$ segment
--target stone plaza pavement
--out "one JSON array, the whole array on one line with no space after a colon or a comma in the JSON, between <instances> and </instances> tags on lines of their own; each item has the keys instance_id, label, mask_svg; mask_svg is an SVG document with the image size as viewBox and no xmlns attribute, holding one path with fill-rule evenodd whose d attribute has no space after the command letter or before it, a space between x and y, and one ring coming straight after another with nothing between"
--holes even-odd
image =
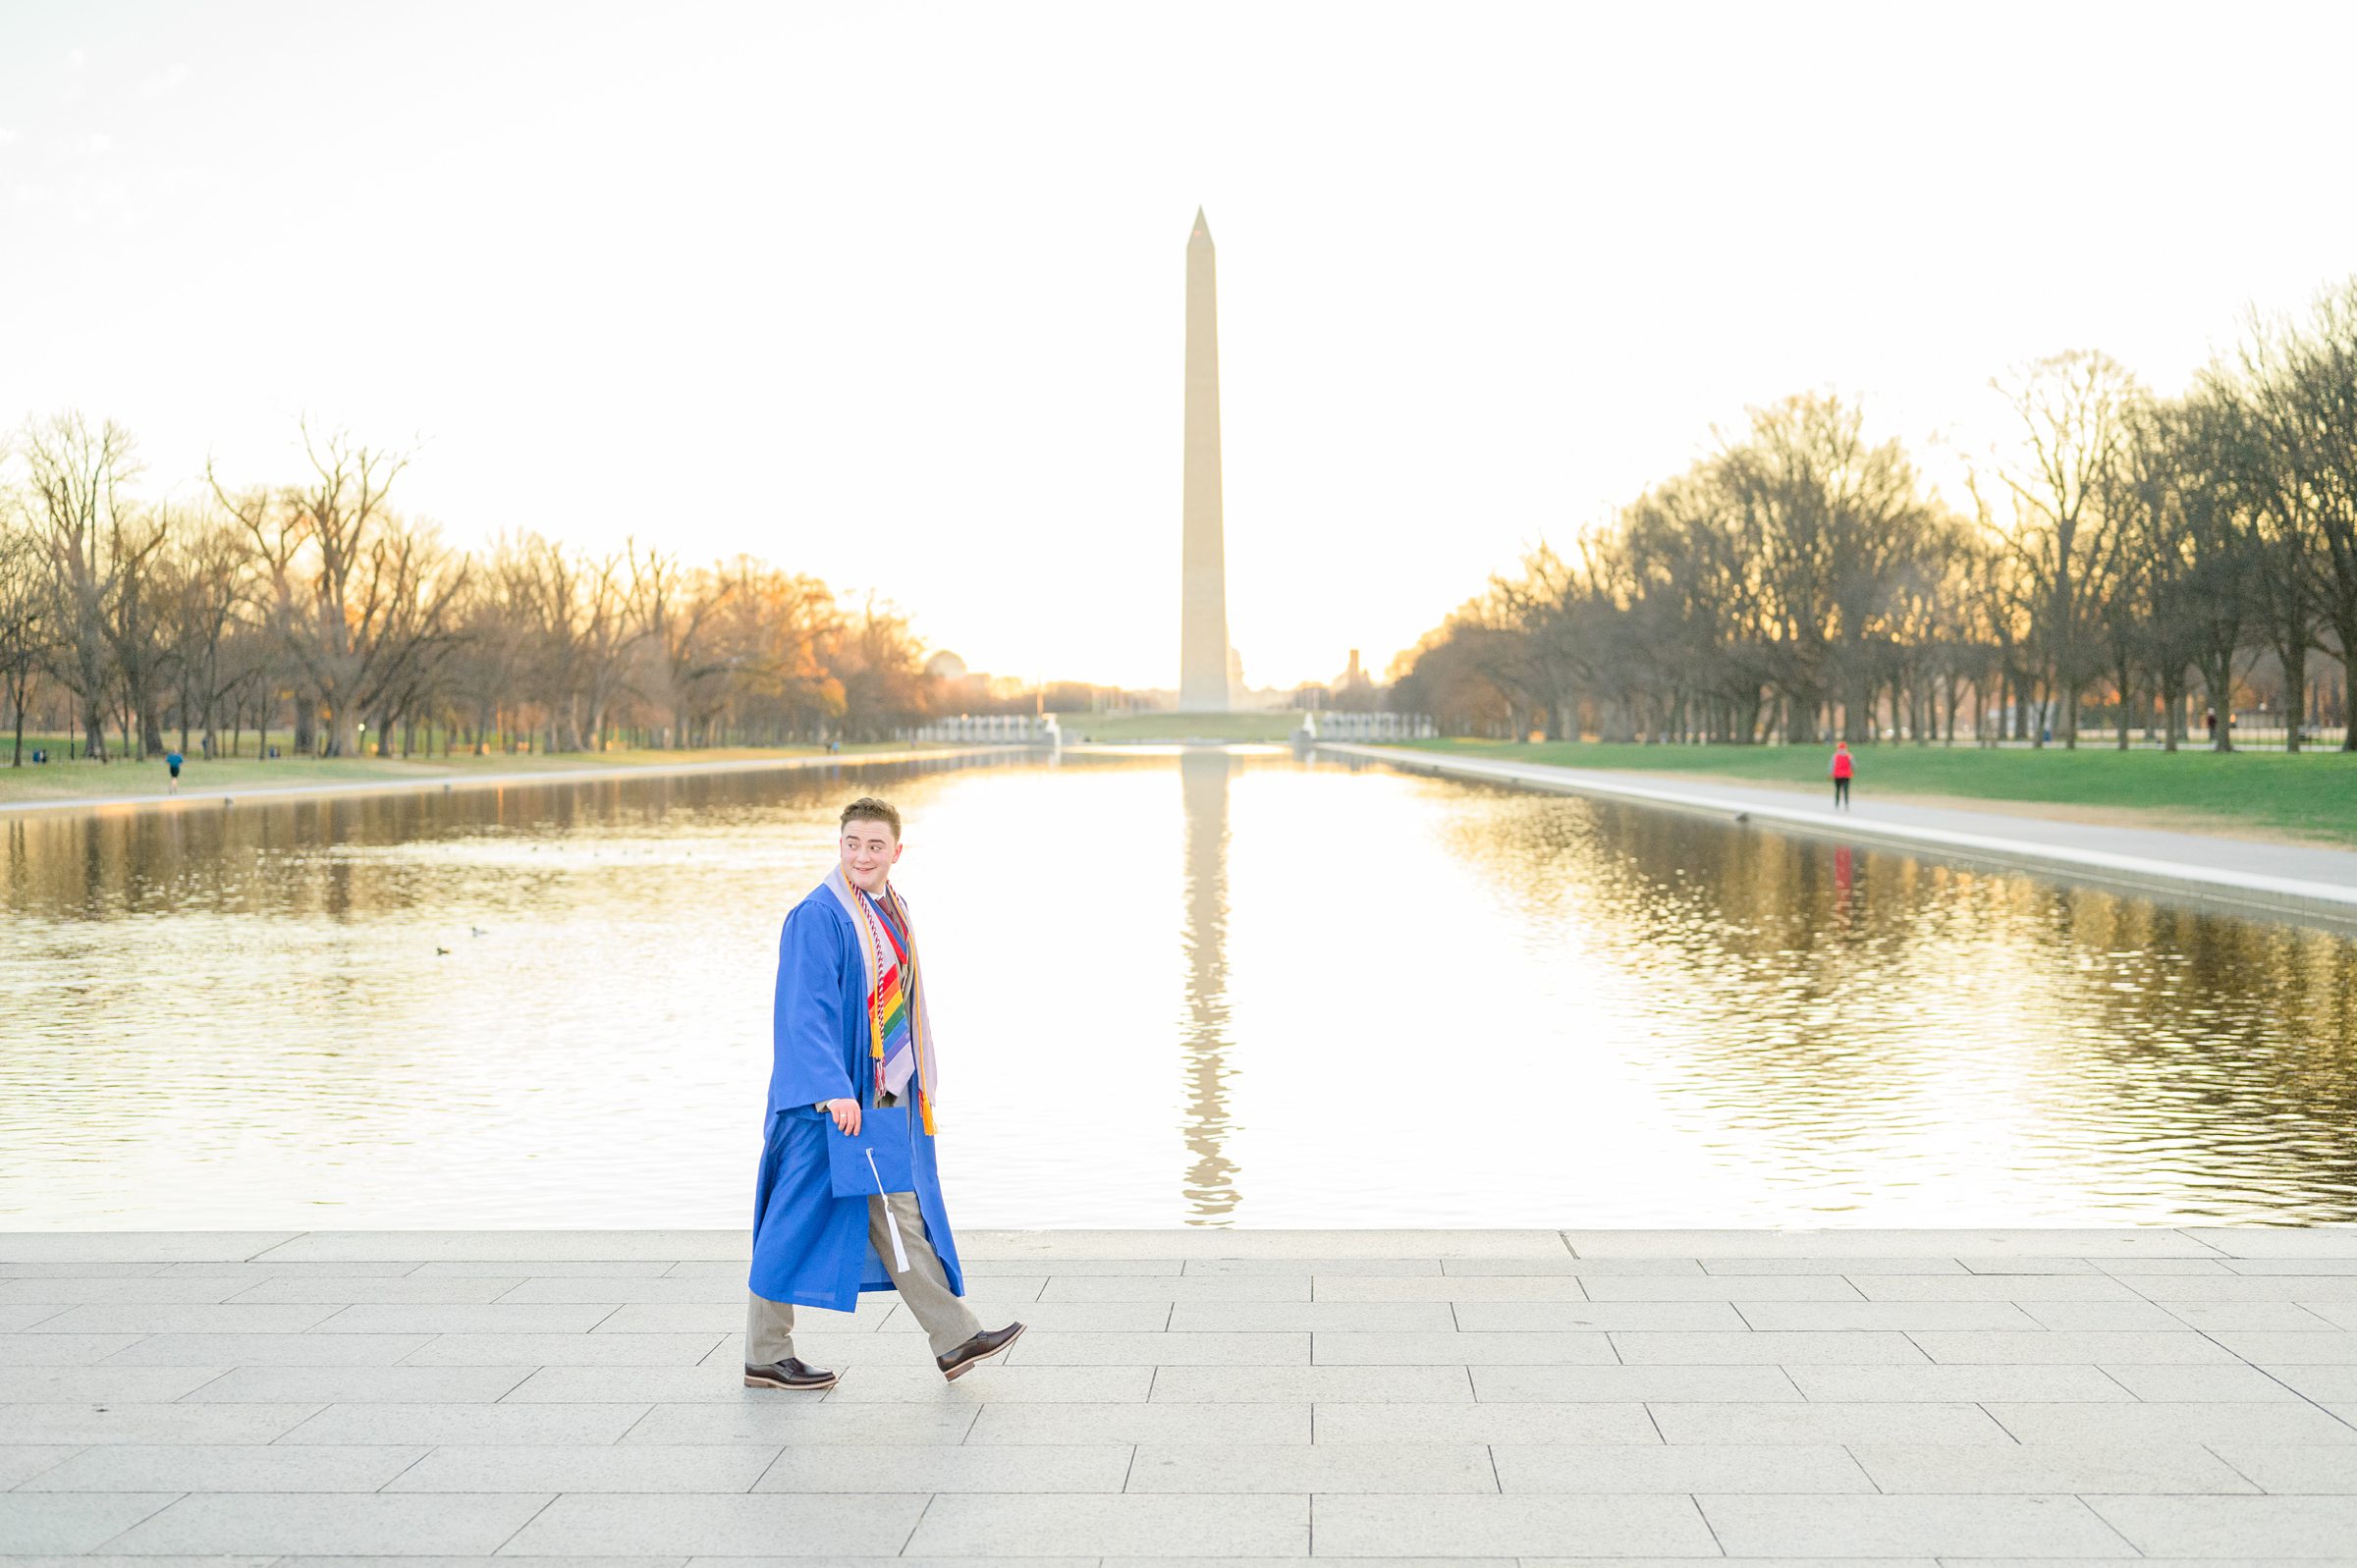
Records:
<instances>
[{"instance_id":1,"label":"stone plaza pavement","mask_svg":"<svg viewBox=\"0 0 2357 1568\"><path fill-rule=\"evenodd\" d=\"M948 1385L889 1295L849 1316L808 1313L802 1352L844 1375L824 1396L744 1389L739 1377L745 1237L729 1232L0 1233L0 1548L16 1559L97 1556L233 1564L574 1560L1123 1564L1354 1557L1432 1563L1708 1562L1986 1564L2096 1559L2230 1563L2357 1562L2357 1229L2089 1230L984 1232L965 1235L970 1290L987 1324L1019 1315L1032 1328L1005 1358Z\"/></svg>"}]
</instances>

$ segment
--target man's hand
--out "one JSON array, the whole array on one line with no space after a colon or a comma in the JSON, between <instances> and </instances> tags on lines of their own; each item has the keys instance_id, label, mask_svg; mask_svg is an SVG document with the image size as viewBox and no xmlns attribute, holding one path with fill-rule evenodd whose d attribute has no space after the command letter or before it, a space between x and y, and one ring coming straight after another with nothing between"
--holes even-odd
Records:
<instances>
[{"instance_id":1,"label":"man's hand","mask_svg":"<svg viewBox=\"0 0 2357 1568\"><path fill-rule=\"evenodd\" d=\"M861 1108L854 1099L839 1098L828 1103L827 1109L838 1129L847 1135L855 1135L860 1131Z\"/></svg>"}]
</instances>

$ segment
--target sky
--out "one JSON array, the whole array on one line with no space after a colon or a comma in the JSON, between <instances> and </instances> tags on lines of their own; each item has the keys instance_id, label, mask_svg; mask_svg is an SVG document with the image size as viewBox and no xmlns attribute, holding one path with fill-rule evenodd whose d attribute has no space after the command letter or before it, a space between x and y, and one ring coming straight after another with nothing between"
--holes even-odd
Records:
<instances>
[{"instance_id":1,"label":"sky","mask_svg":"<svg viewBox=\"0 0 2357 1568\"><path fill-rule=\"evenodd\" d=\"M233 482L298 478L297 419L416 453L395 501L469 545L523 527L602 552L634 538L698 562L747 552L899 605L928 642L997 675L1169 687L1178 679L1184 242L1199 205L1218 245L1230 632L1254 686L1331 677L1355 646L1377 671L1538 540L1567 538L1703 454L1751 407L1808 389L1862 399L1873 426L1920 448L1936 480L2001 426L1989 378L2040 354L2098 347L2173 392L2258 309L2293 308L2357 269L2357 204L2346 199L2346 62L2357 55L2357 7L2132 5L1078 5L146 4L0 0L0 428L70 406L135 431L151 494L194 487L209 460Z\"/></svg>"}]
</instances>

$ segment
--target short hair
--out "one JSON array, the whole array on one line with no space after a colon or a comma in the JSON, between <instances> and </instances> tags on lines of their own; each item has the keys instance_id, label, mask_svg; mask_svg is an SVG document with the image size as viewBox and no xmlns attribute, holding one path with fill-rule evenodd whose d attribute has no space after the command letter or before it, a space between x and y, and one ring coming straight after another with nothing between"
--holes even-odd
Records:
<instances>
[{"instance_id":1,"label":"short hair","mask_svg":"<svg viewBox=\"0 0 2357 1568\"><path fill-rule=\"evenodd\" d=\"M896 840L902 836L902 823L899 811L886 800L872 796L863 796L853 801L842 811L841 826L846 830L852 821L872 821L881 822L889 826Z\"/></svg>"}]
</instances>

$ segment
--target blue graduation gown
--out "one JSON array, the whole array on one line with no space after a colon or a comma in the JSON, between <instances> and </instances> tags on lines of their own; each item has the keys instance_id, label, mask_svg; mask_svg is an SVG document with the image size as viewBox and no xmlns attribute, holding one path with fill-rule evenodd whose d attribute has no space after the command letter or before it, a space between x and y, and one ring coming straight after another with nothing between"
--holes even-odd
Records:
<instances>
[{"instance_id":1,"label":"blue graduation gown","mask_svg":"<svg viewBox=\"0 0 2357 1568\"><path fill-rule=\"evenodd\" d=\"M773 1021L773 1070L767 1102L766 1132L755 1191L750 1290L763 1299L849 1312L860 1292L893 1289L884 1262L869 1241L867 1199L832 1196L825 1141L833 1126L816 1103L843 1097L870 1104L873 1064L865 1007L866 981L857 929L823 883L791 911L782 930ZM918 1124L912 1162L916 1197L931 1244L940 1258L953 1293L963 1294L961 1270L940 1191L933 1139Z\"/></svg>"}]
</instances>

